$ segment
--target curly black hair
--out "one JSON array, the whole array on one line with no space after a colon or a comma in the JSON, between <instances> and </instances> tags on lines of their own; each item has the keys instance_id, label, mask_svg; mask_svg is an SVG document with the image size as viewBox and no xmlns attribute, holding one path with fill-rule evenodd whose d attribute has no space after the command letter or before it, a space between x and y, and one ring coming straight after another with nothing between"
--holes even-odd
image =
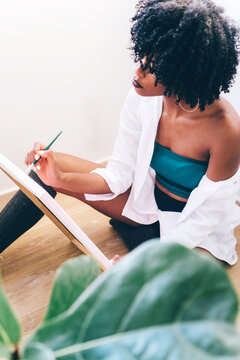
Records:
<instances>
[{"instance_id":1,"label":"curly black hair","mask_svg":"<svg viewBox=\"0 0 240 360\"><path fill-rule=\"evenodd\" d=\"M131 20L133 24L131 28L131 48L134 61L139 62L143 71L147 70L156 76L155 86L159 83L165 85L165 96L177 95L177 104L183 98L192 108L199 103L200 110L204 111L206 104L211 104L219 98L221 92L228 92L234 81L239 60L239 28L233 21L224 15L224 9L218 6L212 0L140 0L136 6L136 14ZM143 63L144 57L146 61Z\"/></svg>"}]
</instances>

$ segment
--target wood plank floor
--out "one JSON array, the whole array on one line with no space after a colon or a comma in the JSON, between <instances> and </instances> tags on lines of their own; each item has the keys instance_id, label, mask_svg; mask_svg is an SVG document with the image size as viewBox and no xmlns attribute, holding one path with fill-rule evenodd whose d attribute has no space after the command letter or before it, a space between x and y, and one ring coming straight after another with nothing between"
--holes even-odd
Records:
<instances>
[{"instance_id":1,"label":"wood plank floor","mask_svg":"<svg viewBox=\"0 0 240 360\"><path fill-rule=\"evenodd\" d=\"M0 255L0 263L2 274L4 289L22 325L22 330L24 339L40 324L46 310L50 294L52 284L56 270L66 259L81 255L80 251L74 246L48 218L44 217L41 221L20 238ZM56 199L60 204L68 213L81 227L105 254L109 259L116 254L123 255L127 253L127 250L119 237L109 224L109 219L88 206L73 198L59 194ZM236 265L227 269L240 299L240 279L238 275L240 268L240 260ZM240 238L240 226L236 231L237 237ZM240 250L238 246L238 254L240 257ZM240 317L238 317L238 324L240 324Z\"/></svg>"}]
</instances>

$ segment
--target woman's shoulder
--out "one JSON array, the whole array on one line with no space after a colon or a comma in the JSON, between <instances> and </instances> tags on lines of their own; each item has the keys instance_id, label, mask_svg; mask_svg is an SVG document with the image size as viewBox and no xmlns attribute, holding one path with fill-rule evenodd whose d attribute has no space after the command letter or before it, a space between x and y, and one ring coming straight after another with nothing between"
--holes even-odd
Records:
<instances>
[{"instance_id":1,"label":"woman's shoulder","mask_svg":"<svg viewBox=\"0 0 240 360\"><path fill-rule=\"evenodd\" d=\"M221 126L220 130L222 133L222 137L225 138L230 141L235 139L240 142L240 117L238 113L234 107L226 98L222 97L221 96L220 112L219 116L220 120L220 124Z\"/></svg>"},{"instance_id":2,"label":"woman's shoulder","mask_svg":"<svg viewBox=\"0 0 240 360\"><path fill-rule=\"evenodd\" d=\"M215 105L209 117L210 119L211 126L214 130L216 134L220 136L222 140L234 137L240 139L240 117L238 113L232 104L225 98L221 97L219 101ZM218 136L215 137L218 138Z\"/></svg>"},{"instance_id":3,"label":"woman's shoulder","mask_svg":"<svg viewBox=\"0 0 240 360\"><path fill-rule=\"evenodd\" d=\"M225 99L221 98L211 115L210 120L211 124L209 130L211 134L210 154L210 158L208 170L208 177L214 181L224 180L230 178L238 169L240 165L240 117L232 105Z\"/></svg>"}]
</instances>

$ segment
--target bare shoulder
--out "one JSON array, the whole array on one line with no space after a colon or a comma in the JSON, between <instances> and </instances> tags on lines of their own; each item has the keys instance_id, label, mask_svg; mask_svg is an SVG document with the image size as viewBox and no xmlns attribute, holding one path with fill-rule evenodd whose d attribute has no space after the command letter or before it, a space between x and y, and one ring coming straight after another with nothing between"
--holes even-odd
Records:
<instances>
[{"instance_id":1,"label":"bare shoulder","mask_svg":"<svg viewBox=\"0 0 240 360\"><path fill-rule=\"evenodd\" d=\"M237 170L240 164L240 117L230 102L223 98L221 98L219 102L215 106L211 114L211 133L210 158L208 172L208 177L215 181L223 180L231 177Z\"/></svg>"},{"instance_id":2,"label":"bare shoulder","mask_svg":"<svg viewBox=\"0 0 240 360\"><path fill-rule=\"evenodd\" d=\"M240 117L239 115L231 103L225 98L221 97L212 115L213 119L212 123L215 128L217 136L216 135L216 140L220 140L224 142L227 141L240 140Z\"/></svg>"}]
</instances>

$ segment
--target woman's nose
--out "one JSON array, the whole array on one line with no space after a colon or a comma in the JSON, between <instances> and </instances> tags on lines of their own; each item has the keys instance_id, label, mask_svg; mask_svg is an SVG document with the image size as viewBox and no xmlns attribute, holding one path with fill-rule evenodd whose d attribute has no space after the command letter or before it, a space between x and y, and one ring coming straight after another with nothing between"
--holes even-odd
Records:
<instances>
[{"instance_id":1,"label":"woman's nose","mask_svg":"<svg viewBox=\"0 0 240 360\"><path fill-rule=\"evenodd\" d=\"M136 75L143 78L146 76L146 72L142 70L140 66L136 69Z\"/></svg>"}]
</instances>

